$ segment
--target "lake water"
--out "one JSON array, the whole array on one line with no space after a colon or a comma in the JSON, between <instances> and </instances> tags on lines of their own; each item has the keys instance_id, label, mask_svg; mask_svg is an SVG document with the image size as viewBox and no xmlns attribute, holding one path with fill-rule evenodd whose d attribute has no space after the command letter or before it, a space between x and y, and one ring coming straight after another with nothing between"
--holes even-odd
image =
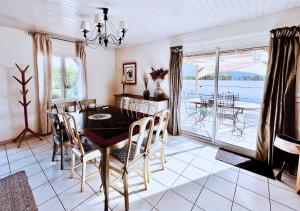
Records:
<instances>
[{"instance_id":1,"label":"lake water","mask_svg":"<svg viewBox=\"0 0 300 211\"><path fill-rule=\"evenodd\" d=\"M235 95L239 95L239 101L258 103L261 103L263 94L264 81L256 81L236 80L219 80L219 86L218 91L220 94L230 92L234 94ZM200 94L207 97L212 96L210 95L214 93L214 80L199 80L199 87L200 85L199 94ZM195 80L183 80L183 93L195 93Z\"/></svg>"}]
</instances>

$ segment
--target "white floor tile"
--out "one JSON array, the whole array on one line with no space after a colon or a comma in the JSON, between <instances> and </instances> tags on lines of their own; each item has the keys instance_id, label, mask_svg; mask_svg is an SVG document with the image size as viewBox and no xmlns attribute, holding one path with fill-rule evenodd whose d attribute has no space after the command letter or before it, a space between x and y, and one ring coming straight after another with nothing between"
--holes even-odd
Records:
<instances>
[{"instance_id":1,"label":"white floor tile","mask_svg":"<svg viewBox=\"0 0 300 211\"><path fill-rule=\"evenodd\" d=\"M295 188L294 186L295 182L294 181L292 186L291 184L284 182L286 181L281 181L270 179L268 179L269 183L277 186L288 190L293 192L294 190L295 192Z\"/></svg>"},{"instance_id":2,"label":"white floor tile","mask_svg":"<svg viewBox=\"0 0 300 211\"><path fill-rule=\"evenodd\" d=\"M14 143L12 143L6 144L6 151L8 155L19 152L26 150L30 149L29 148L29 147L25 141L23 141L19 149L18 146L19 143L18 142Z\"/></svg>"},{"instance_id":3,"label":"white floor tile","mask_svg":"<svg viewBox=\"0 0 300 211\"><path fill-rule=\"evenodd\" d=\"M267 182L268 180L268 178L264 176L251 172L243 169L240 169L240 172L256 178Z\"/></svg>"},{"instance_id":4,"label":"white floor tile","mask_svg":"<svg viewBox=\"0 0 300 211\"><path fill-rule=\"evenodd\" d=\"M184 162L189 163L196 157L196 155L192 153L185 152L183 153L177 153L173 155L173 157L178 159Z\"/></svg>"},{"instance_id":5,"label":"white floor tile","mask_svg":"<svg viewBox=\"0 0 300 211\"><path fill-rule=\"evenodd\" d=\"M4 165L0 165L0 176L3 175L9 174L10 172L9 165L7 164L2 164Z\"/></svg>"},{"instance_id":6,"label":"white floor tile","mask_svg":"<svg viewBox=\"0 0 300 211\"><path fill-rule=\"evenodd\" d=\"M171 170L167 169L164 170L156 172L155 173L151 175L151 179L154 179L162 184L167 187L171 187L172 185L177 179L180 175L176 173Z\"/></svg>"},{"instance_id":7,"label":"white floor tile","mask_svg":"<svg viewBox=\"0 0 300 211\"><path fill-rule=\"evenodd\" d=\"M233 169L229 167L219 164L218 165L217 162L212 171L212 174L219 177L234 183L238 182L237 181L239 172L235 169Z\"/></svg>"},{"instance_id":8,"label":"white floor tile","mask_svg":"<svg viewBox=\"0 0 300 211\"><path fill-rule=\"evenodd\" d=\"M16 170L24 167L34 163L36 162L36 158L35 160L34 156L29 156L25 158L23 158L23 159L11 162L10 163L10 167L11 171L15 171Z\"/></svg>"},{"instance_id":9,"label":"white floor tile","mask_svg":"<svg viewBox=\"0 0 300 211\"><path fill-rule=\"evenodd\" d=\"M140 195L142 197L153 206L155 206L157 202L161 199L163 195L167 192L168 188L167 188L158 182L154 180L151 180L146 191L139 192L138 195Z\"/></svg>"},{"instance_id":10,"label":"white floor tile","mask_svg":"<svg viewBox=\"0 0 300 211\"><path fill-rule=\"evenodd\" d=\"M239 205L235 203L233 203L232 207L232 211L247 211L250 209L246 209L246 208Z\"/></svg>"},{"instance_id":11,"label":"white floor tile","mask_svg":"<svg viewBox=\"0 0 300 211\"><path fill-rule=\"evenodd\" d=\"M238 180L238 185L250 190L257 193L262 195L266 197L269 197L268 182L255 178L257 177L250 176L246 174L240 172Z\"/></svg>"},{"instance_id":12,"label":"white floor tile","mask_svg":"<svg viewBox=\"0 0 300 211\"><path fill-rule=\"evenodd\" d=\"M192 210L193 211L204 211L204 210L195 205L194 206Z\"/></svg>"},{"instance_id":13,"label":"white floor tile","mask_svg":"<svg viewBox=\"0 0 300 211\"><path fill-rule=\"evenodd\" d=\"M52 159L52 151L53 153L52 148L51 150L47 150L42 152L36 153L35 154L36 159L39 161L47 159L50 160Z\"/></svg>"},{"instance_id":14,"label":"white floor tile","mask_svg":"<svg viewBox=\"0 0 300 211\"><path fill-rule=\"evenodd\" d=\"M251 210L256 211L269 210L270 208L270 204L269 199L262 196L246 189L238 186L237 187L234 200L234 202L235 202L241 205L250 209Z\"/></svg>"},{"instance_id":15,"label":"white floor tile","mask_svg":"<svg viewBox=\"0 0 300 211\"><path fill-rule=\"evenodd\" d=\"M209 173L205 171L191 165L189 166L188 166L186 170L182 173L183 176L201 185L204 185L209 175Z\"/></svg>"},{"instance_id":16,"label":"white floor tile","mask_svg":"<svg viewBox=\"0 0 300 211\"><path fill-rule=\"evenodd\" d=\"M8 155L8 159L10 162L22 159L26 157L31 156L33 155L30 149L27 149L20 152L11 154Z\"/></svg>"},{"instance_id":17,"label":"white floor tile","mask_svg":"<svg viewBox=\"0 0 300 211\"><path fill-rule=\"evenodd\" d=\"M29 177L28 178L29 183L31 188L34 189L48 182L48 181L45 175L44 176L44 172L41 172L39 173Z\"/></svg>"},{"instance_id":18,"label":"white floor tile","mask_svg":"<svg viewBox=\"0 0 300 211\"><path fill-rule=\"evenodd\" d=\"M59 165L60 167L61 162L59 161L52 161L49 159L50 160L46 159L45 160L39 161L38 161L40 164L42 169L45 170L52 167L56 165ZM65 167L64 165L64 169L66 169Z\"/></svg>"},{"instance_id":19,"label":"white floor tile","mask_svg":"<svg viewBox=\"0 0 300 211\"><path fill-rule=\"evenodd\" d=\"M188 164L178 159L174 158L170 158L165 165L165 167L171 169L171 170L177 172L175 173L181 174L187 166Z\"/></svg>"},{"instance_id":20,"label":"white floor tile","mask_svg":"<svg viewBox=\"0 0 300 211\"><path fill-rule=\"evenodd\" d=\"M38 206L44 203L55 196L55 193L49 183L47 183L33 190L33 193L36 204Z\"/></svg>"},{"instance_id":21,"label":"white floor tile","mask_svg":"<svg viewBox=\"0 0 300 211\"><path fill-rule=\"evenodd\" d=\"M194 182L193 182L182 176L178 178L178 179L172 186L172 190L186 199L192 202L194 204L201 191L203 186L200 185Z\"/></svg>"},{"instance_id":22,"label":"white floor tile","mask_svg":"<svg viewBox=\"0 0 300 211\"><path fill-rule=\"evenodd\" d=\"M101 195L94 194L94 195L87 200L82 203L75 208L74 211L80 211L84 210L91 211L95 211L104 210L104 198L103 194Z\"/></svg>"},{"instance_id":23,"label":"white floor tile","mask_svg":"<svg viewBox=\"0 0 300 211\"><path fill-rule=\"evenodd\" d=\"M215 211L219 210L226 211L230 211L231 209L232 201L229 200L209 190L205 188L204 188L201 193L197 201L196 200L196 205L201 208L208 211Z\"/></svg>"},{"instance_id":24,"label":"white floor tile","mask_svg":"<svg viewBox=\"0 0 300 211\"><path fill-rule=\"evenodd\" d=\"M271 200L271 210L274 211L292 211L294 210L283 205L278 203Z\"/></svg>"},{"instance_id":25,"label":"white floor tile","mask_svg":"<svg viewBox=\"0 0 300 211\"><path fill-rule=\"evenodd\" d=\"M12 173L23 170L26 172L27 177L29 177L36 174L41 172L42 170L38 163L36 162L34 163L29 165L16 170L12 171Z\"/></svg>"},{"instance_id":26,"label":"white floor tile","mask_svg":"<svg viewBox=\"0 0 300 211\"><path fill-rule=\"evenodd\" d=\"M47 201L38 207L39 211L63 211L65 210L62 205L58 198L56 197L53 198L48 201Z\"/></svg>"},{"instance_id":27,"label":"white floor tile","mask_svg":"<svg viewBox=\"0 0 300 211\"><path fill-rule=\"evenodd\" d=\"M78 176L74 178L72 178L71 179L70 174L65 174L51 181L50 182L54 189L57 194L59 194L71 187L81 182ZM75 174L74 174L75 176L77 175Z\"/></svg>"},{"instance_id":28,"label":"white floor tile","mask_svg":"<svg viewBox=\"0 0 300 211\"><path fill-rule=\"evenodd\" d=\"M292 208L298 210L300 209L300 195L299 195L294 192L292 192L274 185L270 184L269 183L270 195L271 200L275 201Z\"/></svg>"},{"instance_id":29,"label":"white floor tile","mask_svg":"<svg viewBox=\"0 0 300 211\"><path fill-rule=\"evenodd\" d=\"M58 195L66 210L70 210L70 209L74 208L86 200L94 194L94 192L89 186L85 186L84 192L80 192L80 184L77 184L63 192Z\"/></svg>"},{"instance_id":30,"label":"white floor tile","mask_svg":"<svg viewBox=\"0 0 300 211\"><path fill-rule=\"evenodd\" d=\"M193 204L177 194L172 191L168 191L162 198L159 202L155 207L159 210L169 211L178 210L185 211L189 211L192 209L193 205Z\"/></svg>"},{"instance_id":31,"label":"white floor tile","mask_svg":"<svg viewBox=\"0 0 300 211\"><path fill-rule=\"evenodd\" d=\"M211 172L214 166L214 162L203 158L199 156L197 156L191 163L192 165L208 172Z\"/></svg>"},{"instance_id":32,"label":"white floor tile","mask_svg":"<svg viewBox=\"0 0 300 211\"><path fill-rule=\"evenodd\" d=\"M216 176L214 176L210 175L205 185L206 188L219 194L225 197L230 200L233 200L235 189L236 185L235 184L221 178Z\"/></svg>"},{"instance_id":33,"label":"white floor tile","mask_svg":"<svg viewBox=\"0 0 300 211\"><path fill-rule=\"evenodd\" d=\"M8 164L8 160L6 156L2 156L4 157L0 157L0 165Z\"/></svg>"},{"instance_id":34,"label":"white floor tile","mask_svg":"<svg viewBox=\"0 0 300 211\"><path fill-rule=\"evenodd\" d=\"M49 168L45 170L44 171L45 174L49 181L51 181L63 175L68 174L69 174L70 176L71 172L70 170L61 170L61 166L59 165L54 165L54 166Z\"/></svg>"},{"instance_id":35,"label":"white floor tile","mask_svg":"<svg viewBox=\"0 0 300 211\"><path fill-rule=\"evenodd\" d=\"M129 210L149 211L151 211L153 208L151 204L150 204L140 196L136 194L133 194L129 196ZM124 199L121 197L120 203L116 206L114 206L113 210L120 211L124 211L126 210L125 207Z\"/></svg>"}]
</instances>

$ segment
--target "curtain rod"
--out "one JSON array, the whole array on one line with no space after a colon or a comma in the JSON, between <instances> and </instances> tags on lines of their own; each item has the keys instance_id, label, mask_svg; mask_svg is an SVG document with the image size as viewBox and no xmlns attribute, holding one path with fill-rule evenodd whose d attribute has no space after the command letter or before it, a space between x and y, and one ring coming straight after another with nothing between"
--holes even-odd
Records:
<instances>
[{"instance_id":1,"label":"curtain rod","mask_svg":"<svg viewBox=\"0 0 300 211\"><path fill-rule=\"evenodd\" d=\"M78 41L64 39L62 38L57 37L49 35L50 38L52 39L68 42L75 43ZM42 33L32 32L28 32L28 35L39 34L44 34Z\"/></svg>"}]
</instances>

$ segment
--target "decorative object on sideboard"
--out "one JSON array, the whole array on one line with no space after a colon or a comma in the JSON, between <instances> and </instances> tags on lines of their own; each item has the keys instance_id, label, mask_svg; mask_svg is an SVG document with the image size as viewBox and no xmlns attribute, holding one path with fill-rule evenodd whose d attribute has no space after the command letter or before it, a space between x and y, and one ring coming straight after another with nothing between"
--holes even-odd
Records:
<instances>
[{"instance_id":1,"label":"decorative object on sideboard","mask_svg":"<svg viewBox=\"0 0 300 211\"><path fill-rule=\"evenodd\" d=\"M131 85L135 85L137 82L137 72L136 68L137 68L136 62L131 62L129 63L124 63L123 66L123 74L125 77L125 84Z\"/></svg>"},{"instance_id":2,"label":"decorative object on sideboard","mask_svg":"<svg viewBox=\"0 0 300 211\"><path fill-rule=\"evenodd\" d=\"M155 95L156 100L161 100L163 98L164 94L163 88L162 90L161 88L161 83L164 79L166 75L168 72L168 70L164 70L163 68L157 69L153 69L155 68L151 67L152 71L150 74L153 81L156 82L156 88L154 92L154 97Z\"/></svg>"},{"instance_id":3,"label":"decorative object on sideboard","mask_svg":"<svg viewBox=\"0 0 300 211\"><path fill-rule=\"evenodd\" d=\"M124 96L125 92L125 86L126 82L125 75L122 76L122 82L121 80L123 90L122 93Z\"/></svg>"},{"instance_id":4,"label":"decorative object on sideboard","mask_svg":"<svg viewBox=\"0 0 300 211\"><path fill-rule=\"evenodd\" d=\"M25 135L29 132L30 133L35 137L41 140L42 140L37 133L36 133L29 128L28 123L28 113L27 108L31 101L27 102L27 100L26 96L28 92L28 89L26 89L26 84L34 77L32 76L26 80L25 78L25 74L29 66L28 64L25 69L21 69L18 65L19 64L15 64L20 72L21 74L21 80L19 79L15 76L13 76L14 79L21 84L22 88L22 90L20 90L23 100L22 103L20 100L19 103L23 106L24 112L24 117L25 127L21 133L12 141L15 142L20 138L21 138L19 142L18 147L19 148L24 139Z\"/></svg>"},{"instance_id":5,"label":"decorative object on sideboard","mask_svg":"<svg viewBox=\"0 0 300 211\"><path fill-rule=\"evenodd\" d=\"M144 72L143 75L143 80L145 87L145 91L144 89L143 95L144 99L147 99L147 101L150 97L150 91L148 89L149 75L148 73Z\"/></svg>"},{"instance_id":6,"label":"decorative object on sideboard","mask_svg":"<svg viewBox=\"0 0 300 211\"><path fill-rule=\"evenodd\" d=\"M116 28L108 19L108 8L98 8L96 9L102 10L103 14L97 13L99 14L95 14L94 21L94 25L96 26L92 31L92 33L90 37L87 36L87 34L90 30L90 26L88 22L87 21L83 21L82 20L80 29L82 30L85 42L86 45L91 47L92 48L96 48L100 46L104 46L104 48L108 48L108 44L112 44L117 46L121 45L126 33L128 30L127 24L123 21L120 21L118 30L116 30ZM110 27L110 31L114 32L114 34L110 34L108 31L108 27Z\"/></svg>"}]
</instances>

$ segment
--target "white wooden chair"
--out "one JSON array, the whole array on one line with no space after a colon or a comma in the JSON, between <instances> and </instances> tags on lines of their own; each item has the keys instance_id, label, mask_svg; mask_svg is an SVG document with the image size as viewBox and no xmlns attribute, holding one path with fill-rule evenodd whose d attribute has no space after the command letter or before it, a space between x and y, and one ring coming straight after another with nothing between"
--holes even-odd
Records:
<instances>
[{"instance_id":1,"label":"white wooden chair","mask_svg":"<svg viewBox=\"0 0 300 211\"><path fill-rule=\"evenodd\" d=\"M150 145L148 148L148 155L151 159L151 157L158 158L161 162L161 166L163 170L165 167L166 158L165 153L165 148L168 136L167 127L169 119L169 111L170 110L166 109L159 112L158 112L153 115L154 121L154 122L158 121L157 122L154 127L153 134ZM149 183L150 179L150 166L148 166L148 176L147 178ZM157 155L157 152L159 152L159 155Z\"/></svg>"},{"instance_id":2,"label":"white wooden chair","mask_svg":"<svg viewBox=\"0 0 300 211\"><path fill-rule=\"evenodd\" d=\"M86 179L96 175L100 172L96 172L87 176L86 175L86 164L88 161L92 162L98 169L98 164L96 163L97 159L101 157L101 151L94 146L93 146L92 142L87 139L83 136L80 137L77 128L76 124L75 119L72 115L67 113L63 113L62 116L63 116L63 120L65 125L67 134L72 145L72 153L71 174L72 179L74 176L74 170L79 167L82 166L81 184L81 192L85 191L84 190L84 186L85 182ZM75 165L75 159L77 156L80 160L82 162L77 165ZM100 174L99 177L100 179Z\"/></svg>"},{"instance_id":3,"label":"white wooden chair","mask_svg":"<svg viewBox=\"0 0 300 211\"><path fill-rule=\"evenodd\" d=\"M110 168L113 172L117 173L118 177L111 182L110 185L112 188L124 196L125 202L125 207L127 211L129 208L129 204L128 179L128 173L134 170L136 170L142 165L143 167L142 174L144 181L145 189L147 189L147 176L148 168L147 170L148 158L147 153L151 138L152 138L153 128L154 122L153 117L146 117L131 124L129 131L129 137L128 141L124 147L120 149L111 149ZM121 178L123 181L124 191L120 190L114 183ZM144 142L145 140L145 147L141 147Z\"/></svg>"},{"instance_id":4,"label":"white wooden chair","mask_svg":"<svg viewBox=\"0 0 300 211\"><path fill-rule=\"evenodd\" d=\"M151 106L149 102L142 100L141 100L137 102L135 107L136 115L136 119L142 118L148 116L150 113L150 106Z\"/></svg>"},{"instance_id":5,"label":"white wooden chair","mask_svg":"<svg viewBox=\"0 0 300 211\"><path fill-rule=\"evenodd\" d=\"M124 110L126 110L128 117L129 115L132 119L134 117L133 112L136 111L136 105L137 105L134 99L127 97L122 97L121 99L120 106L122 114L124 114Z\"/></svg>"}]
</instances>

